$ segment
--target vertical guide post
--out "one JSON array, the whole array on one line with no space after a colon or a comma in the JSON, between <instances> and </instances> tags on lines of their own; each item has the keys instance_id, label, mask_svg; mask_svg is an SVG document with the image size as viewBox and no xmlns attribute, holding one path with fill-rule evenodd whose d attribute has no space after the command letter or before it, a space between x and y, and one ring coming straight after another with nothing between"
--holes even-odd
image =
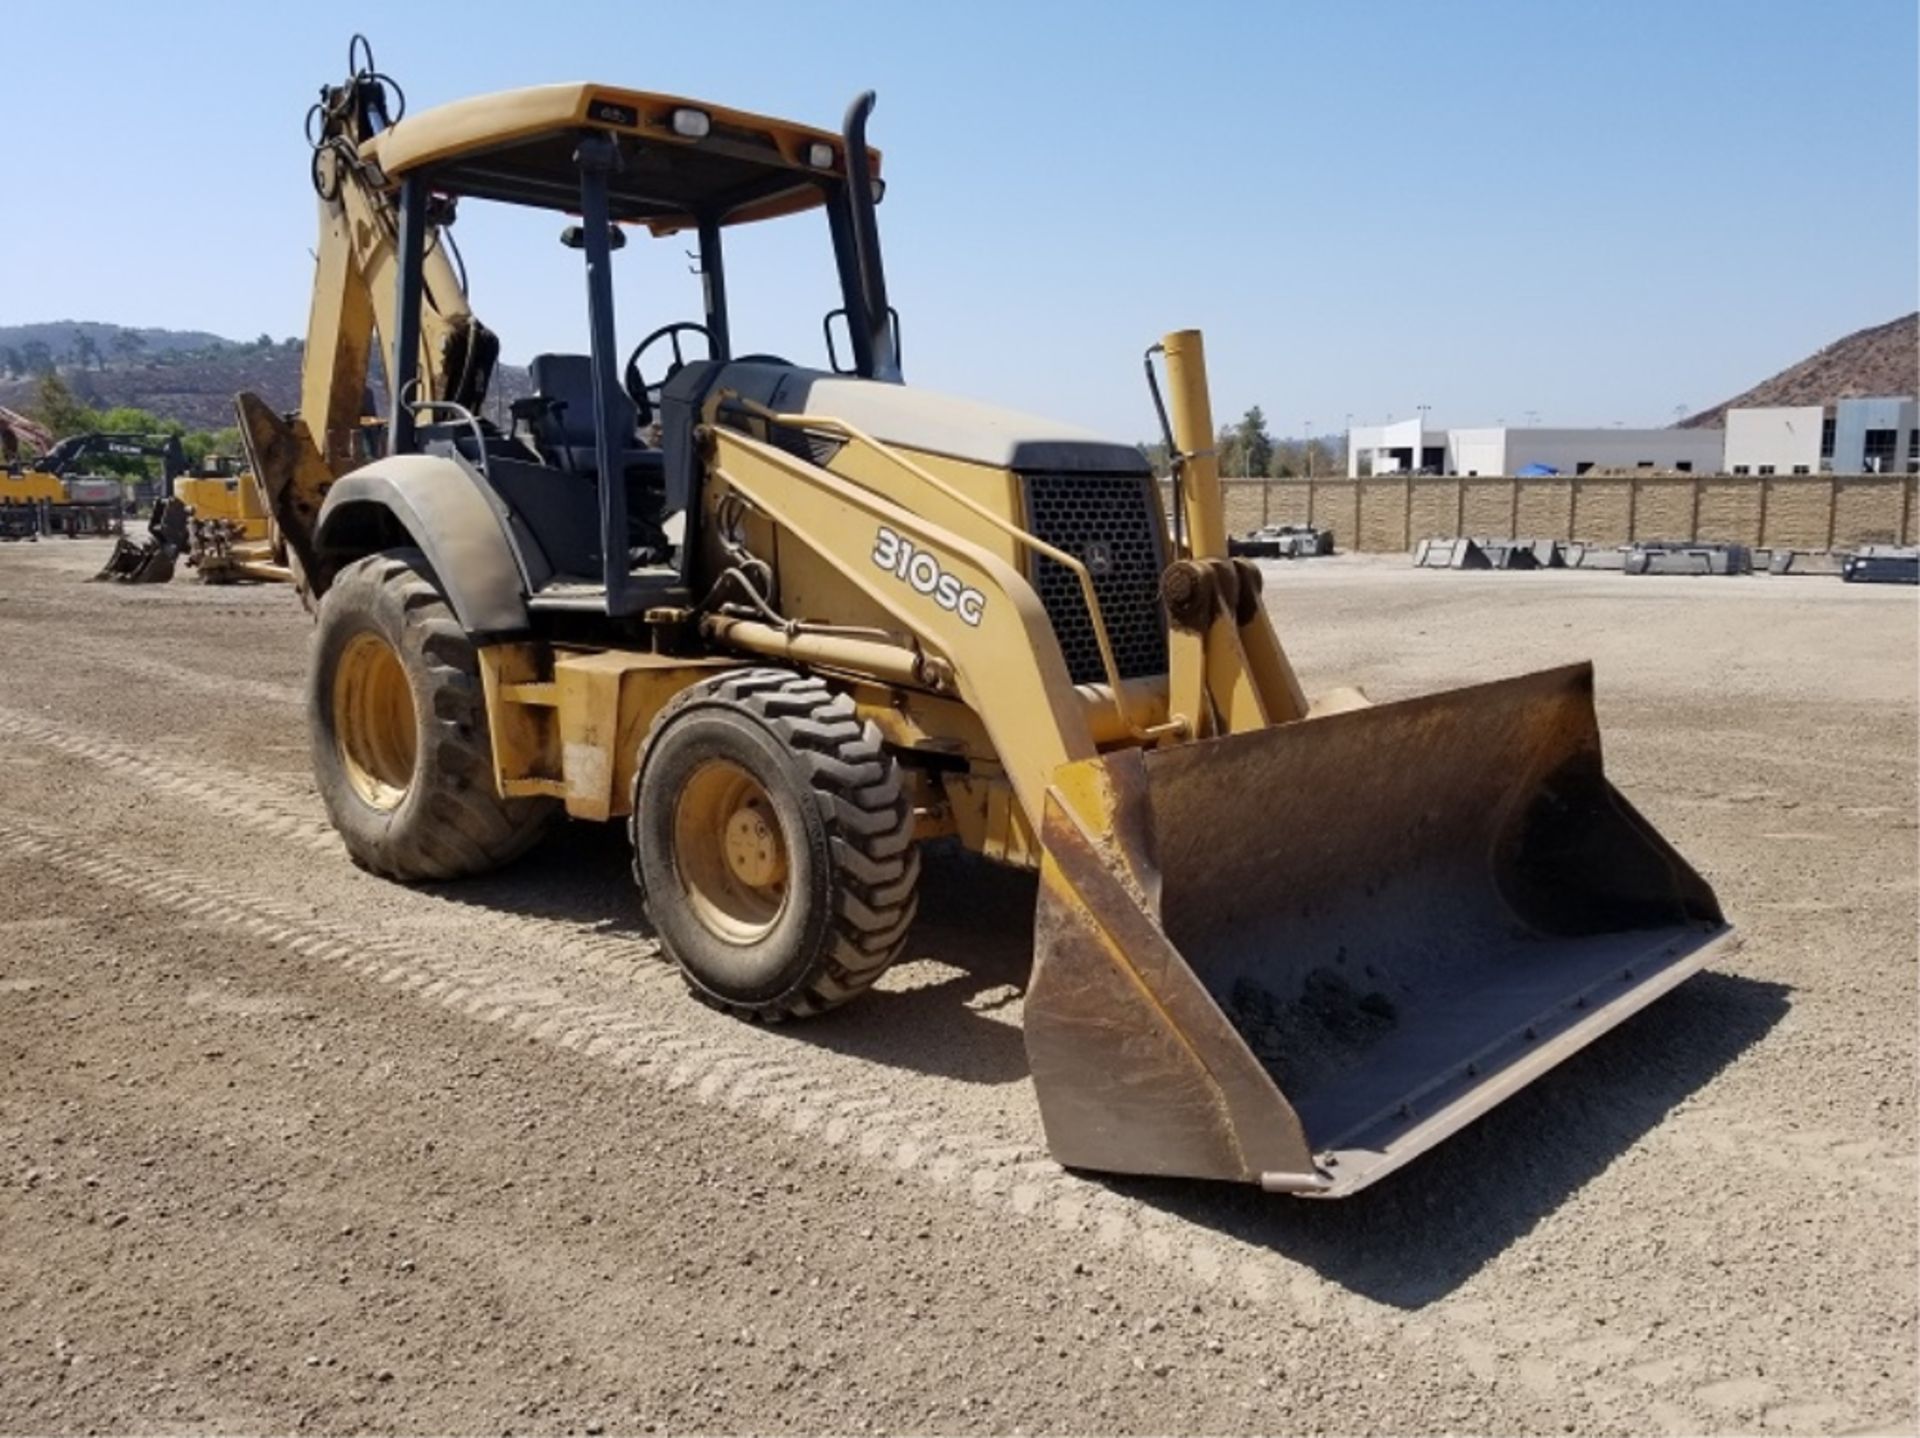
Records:
<instances>
[{"instance_id":1,"label":"vertical guide post","mask_svg":"<svg viewBox=\"0 0 1920 1438\"><path fill-rule=\"evenodd\" d=\"M1214 431L1207 385L1202 337L1198 330L1185 330L1165 335L1162 341L1170 393L1171 424L1176 448L1185 458L1182 476L1184 519L1193 558L1227 558L1228 552Z\"/></svg>"},{"instance_id":2,"label":"vertical guide post","mask_svg":"<svg viewBox=\"0 0 1920 1438\"><path fill-rule=\"evenodd\" d=\"M610 213L607 180L616 158L612 140L601 132L582 138L575 154L581 173L583 247L586 260L593 387L596 419L595 458L599 497L602 574L607 612L612 616L625 613L629 558L624 465L627 436L616 434L626 399L618 387L611 275Z\"/></svg>"},{"instance_id":3,"label":"vertical guide post","mask_svg":"<svg viewBox=\"0 0 1920 1438\"><path fill-rule=\"evenodd\" d=\"M424 264L427 193L423 177L411 172L402 181L398 234L399 258L396 333L393 337L389 454L411 453L415 436L414 414L407 406L411 388L419 373L421 337L420 307Z\"/></svg>"}]
</instances>

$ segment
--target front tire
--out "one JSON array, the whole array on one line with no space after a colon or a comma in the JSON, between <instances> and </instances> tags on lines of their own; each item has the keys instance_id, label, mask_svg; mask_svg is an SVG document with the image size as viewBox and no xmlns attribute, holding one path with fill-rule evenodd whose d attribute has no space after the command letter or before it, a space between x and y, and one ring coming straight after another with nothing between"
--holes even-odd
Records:
<instances>
[{"instance_id":1,"label":"front tire","mask_svg":"<svg viewBox=\"0 0 1920 1438\"><path fill-rule=\"evenodd\" d=\"M747 669L692 686L661 711L648 735L637 771L631 825L637 879L650 922L694 993L717 1006L762 1021L811 1015L848 1001L869 988L901 951L917 907L919 856L913 841L913 813L898 765L882 746L877 728L858 719L851 701L818 679L776 669Z\"/></svg>"},{"instance_id":2,"label":"front tire","mask_svg":"<svg viewBox=\"0 0 1920 1438\"><path fill-rule=\"evenodd\" d=\"M330 818L357 864L405 883L487 873L519 856L535 842L556 809L551 799L502 799L495 788L486 710L475 649L434 582L422 553L398 548L362 559L341 570L319 605L307 699L315 779Z\"/></svg>"}]
</instances>

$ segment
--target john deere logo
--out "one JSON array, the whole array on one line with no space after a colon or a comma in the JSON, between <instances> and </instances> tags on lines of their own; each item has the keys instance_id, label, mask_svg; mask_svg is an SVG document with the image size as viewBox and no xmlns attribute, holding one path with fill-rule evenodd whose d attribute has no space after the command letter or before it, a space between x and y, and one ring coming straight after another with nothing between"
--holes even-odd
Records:
<instances>
[{"instance_id":1,"label":"john deere logo","mask_svg":"<svg viewBox=\"0 0 1920 1438\"><path fill-rule=\"evenodd\" d=\"M1112 556L1110 548L1106 542L1096 540L1087 544L1082 553L1082 559L1092 577L1103 577L1109 573L1112 567Z\"/></svg>"}]
</instances>

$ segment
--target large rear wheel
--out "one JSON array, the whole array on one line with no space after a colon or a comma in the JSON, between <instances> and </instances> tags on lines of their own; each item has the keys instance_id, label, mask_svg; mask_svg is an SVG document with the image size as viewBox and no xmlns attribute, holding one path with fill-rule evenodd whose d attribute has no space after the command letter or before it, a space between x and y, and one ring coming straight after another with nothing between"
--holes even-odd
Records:
<instances>
[{"instance_id":1,"label":"large rear wheel","mask_svg":"<svg viewBox=\"0 0 1920 1438\"><path fill-rule=\"evenodd\" d=\"M308 708L316 782L331 819L355 861L379 874L405 881L446 879L490 871L518 856L535 841L556 808L549 799L502 799L494 786L485 704L474 646L457 621L418 550L398 549L371 556L342 569L320 603L309 679Z\"/></svg>"},{"instance_id":2,"label":"large rear wheel","mask_svg":"<svg viewBox=\"0 0 1920 1438\"><path fill-rule=\"evenodd\" d=\"M851 701L819 680L776 669L751 669L692 686L661 712L648 735L636 778L632 828L636 874L649 918L693 991L718 1006L761 1020L805 1016L842 1004L868 988L899 954L914 916L919 866L911 808L897 764L882 746L877 728L858 719Z\"/></svg>"}]
</instances>

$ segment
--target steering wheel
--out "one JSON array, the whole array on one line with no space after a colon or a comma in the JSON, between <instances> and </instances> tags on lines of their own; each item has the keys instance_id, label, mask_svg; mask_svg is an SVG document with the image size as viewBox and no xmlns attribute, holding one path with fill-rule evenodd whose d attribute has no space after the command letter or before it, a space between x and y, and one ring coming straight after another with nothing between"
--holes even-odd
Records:
<instances>
[{"instance_id":1,"label":"steering wheel","mask_svg":"<svg viewBox=\"0 0 1920 1438\"><path fill-rule=\"evenodd\" d=\"M641 428L651 423L665 383L669 381L686 366L681 340L682 334L697 333L706 340L709 357L717 349L712 334L703 323L680 321L661 326L641 340L629 355L624 368L623 385L636 410L636 422ZM647 384L639 367L639 359L646 350L662 339L670 339L674 359L659 383Z\"/></svg>"}]
</instances>

